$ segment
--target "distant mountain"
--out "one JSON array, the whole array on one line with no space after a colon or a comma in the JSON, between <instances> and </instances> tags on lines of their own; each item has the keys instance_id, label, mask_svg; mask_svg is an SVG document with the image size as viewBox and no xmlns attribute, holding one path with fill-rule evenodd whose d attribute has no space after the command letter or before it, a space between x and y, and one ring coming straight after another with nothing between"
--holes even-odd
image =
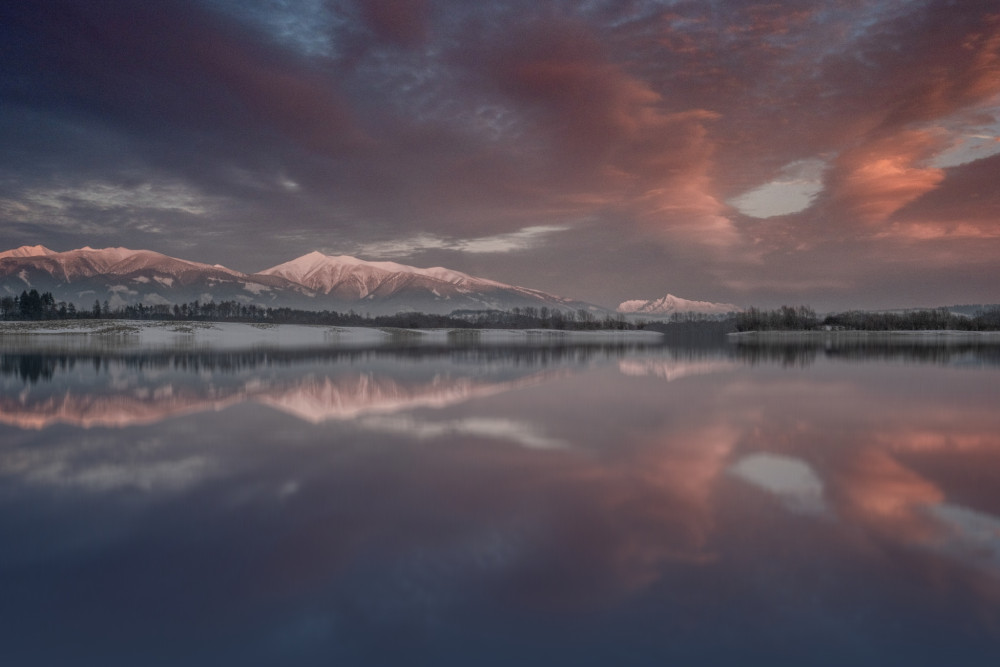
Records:
<instances>
[{"instance_id":1,"label":"distant mountain","mask_svg":"<svg viewBox=\"0 0 1000 667\"><path fill-rule=\"evenodd\" d=\"M509 309L527 307L605 312L596 306L530 289L472 276L442 267L424 269L390 262L370 262L347 256L327 256L317 251L252 275L217 265L209 265L175 258L151 251L120 248L93 249L89 247L58 253L41 246L25 246L0 253L0 294L16 295L29 288L52 292L57 301L73 302L79 308L89 308L94 301L107 301L112 308L128 304L169 305L195 301L236 301L266 306L388 314L406 311L445 314L457 309Z\"/></svg>"},{"instance_id":2,"label":"distant mountain","mask_svg":"<svg viewBox=\"0 0 1000 667\"><path fill-rule=\"evenodd\" d=\"M89 247L63 252L54 252L41 246L26 246L0 254L0 294L15 295L26 289L52 292L57 301L73 302L79 308L89 308L93 302L107 300L112 307L128 304L167 305L198 300L235 300L273 305L281 294L304 299L311 292L302 286L274 276L252 276L220 266L215 266L182 260L151 251L122 248L93 249Z\"/></svg>"},{"instance_id":3,"label":"distant mountain","mask_svg":"<svg viewBox=\"0 0 1000 667\"><path fill-rule=\"evenodd\" d=\"M14 249L0 252L0 258L9 257L24 257L56 254L55 252L41 245L34 246L24 246Z\"/></svg>"},{"instance_id":4,"label":"distant mountain","mask_svg":"<svg viewBox=\"0 0 1000 667\"><path fill-rule=\"evenodd\" d=\"M1000 309L1000 304L964 304L962 305L955 305L946 307L948 311L954 314L974 317L980 313Z\"/></svg>"},{"instance_id":5,"label":"distant mountain","mask_svg":"<svg viewBox=\"0 0 1000 667\"><path fill-rule=\"evenodd\" d=\"M994 304L967 304L940 306L924 306L886 309L873 309L859 311L874 313L905 314L931 310L943 310L955 315L972 318L979 314L991 311L1000 310L1000 304L992 303ZM835 314L842 311L832 311L825 314Z\"/></svg>"},{"instance_id":6,"label":"distant mountain","mask_svg":"<svg viewBox=\"0 0 1000 667\"><path fill-rule=\"evenodd\" d=\"M396 312L409 310L432 313L447 312L458 309L492 309L509 310L515 307L547 307L565 310L582 308L602 310L582 302L563 298L540 291L476 277L442 267L424 269L391 262L370 262L347 256L328 256L316 251L264 271L257 275L279 277L303 286L334 301L360 309Z\"/></svg>"},{"instance_id":7,"label":"distant mountain","mask_svg":"<svg viewBox=\"0 0 1000 667\"><path fill-rule=\"evenodd\" d=\"M723 314L740 310L737 306L731 304L689 300L668 294L664 297L648 301L638 300L625 301L618 306L617 311L624 314L636 314L656 316L667 316L677 313Z\"/></svg>"}]
</instances>

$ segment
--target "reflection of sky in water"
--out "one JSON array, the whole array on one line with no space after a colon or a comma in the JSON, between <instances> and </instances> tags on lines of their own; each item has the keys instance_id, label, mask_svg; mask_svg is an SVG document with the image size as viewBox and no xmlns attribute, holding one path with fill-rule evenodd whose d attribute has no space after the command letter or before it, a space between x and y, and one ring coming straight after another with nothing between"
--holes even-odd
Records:
<instances>
[{"instance_id":1,"label":"reflection of sky in water","mask_svg":"<svg viewBox=\"0 0 1000 667\"><path fill-rule=\"evenodd\" d=\"M779 498L789 510L809 514L822 514L825 510L822 481L808 464L792 458L767 454L754 454L741 459L729 469L732 473L750 483L772 493Z\"/></svg>"},{"instance_id":2,"label":"reflection of sky in water","mask_svg":"<svg viewBox=\"0 0 1000 667\"><path fill-rule=\"evenodd\" d=\"M951 358L939 351L833 354L660 349L641 350L404 352L98 359L4 359L0 403L0 626L10 664L80 663L81 657L103 664L632 664L942 664L995 664L1000 618L1000 424L997 368L968 349Z\"/></svg>"}]
</instances>

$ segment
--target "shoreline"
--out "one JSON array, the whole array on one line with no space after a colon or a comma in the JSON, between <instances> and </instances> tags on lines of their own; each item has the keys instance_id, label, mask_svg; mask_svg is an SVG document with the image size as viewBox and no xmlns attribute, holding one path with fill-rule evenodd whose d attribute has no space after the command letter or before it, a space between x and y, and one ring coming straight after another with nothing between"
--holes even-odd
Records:
<instances>
[{"instance_id":1,"label":"shoreline","mask_svg":"<svg viewBox=\"0 0 1000 667\"><path fill-rule=\"evenodd\" d=\"M302 349L467 345L580 345L610 343L662 345L664 334L653 331L518 329L423 329L344 327L316 325L190 321L75 320L0 322L0 351L87 350L193 350Z\"/></svg>"},{"instance_id":2,"label":"shoreline","mask_svg":"<svg viewBox=\"0 0 1000 667\"><path fill-rule=\"evenodd\" d=\"M979 342L1000 343L1000 331L927 330L872 331L868 330L810 331L794 331L777 330L773 331L760 331L734 332L726 334L731 342L831 341L872 340L890 340L900 342L920 342L937 343L960 342Z\"/></svg>"}]
</instances>

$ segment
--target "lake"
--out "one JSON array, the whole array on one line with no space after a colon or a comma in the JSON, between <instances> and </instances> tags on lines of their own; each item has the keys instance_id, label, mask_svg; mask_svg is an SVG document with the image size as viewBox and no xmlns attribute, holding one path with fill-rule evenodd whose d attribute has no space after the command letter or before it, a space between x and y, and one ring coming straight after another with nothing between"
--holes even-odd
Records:
<instances>
[{"instance_id":1,"label":"lake","mask_svg":"<svg viewBox=\"0 0 1000 667\"><path fill-rule=\"evenodd\" d=\"M3 351L0 361L0 658L4 665L775 665L997 665L1000 653L1000 346L986 344L800 343L790 344L615 344L376 347L367 349L183 351Z\"/></svg>"}]
</instances>

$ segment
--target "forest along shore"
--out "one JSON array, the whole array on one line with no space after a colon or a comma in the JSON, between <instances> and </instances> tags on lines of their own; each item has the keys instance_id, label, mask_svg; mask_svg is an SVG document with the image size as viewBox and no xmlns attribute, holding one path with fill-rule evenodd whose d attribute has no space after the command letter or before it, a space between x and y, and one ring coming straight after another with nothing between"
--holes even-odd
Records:
<instances>
[{"instance_id":1,"label":"forest along shore","mask_svg":"<svg viewBox=\"0 0 1000 667\"><path fill-rule=\"evenodd\" d=\"M735 331L740 332L759 332L768 331L801 332L858 331L876 332L939 331L968 331L975 332L1000 330L1000 306L979 306L974 313L968 314L953 312L947 308L919 309L900 311L850 311L828 314L821 319L810 306L786 306L773 310L767 310L751 307L735 315Z\"/></svg>"}]
</instances>

